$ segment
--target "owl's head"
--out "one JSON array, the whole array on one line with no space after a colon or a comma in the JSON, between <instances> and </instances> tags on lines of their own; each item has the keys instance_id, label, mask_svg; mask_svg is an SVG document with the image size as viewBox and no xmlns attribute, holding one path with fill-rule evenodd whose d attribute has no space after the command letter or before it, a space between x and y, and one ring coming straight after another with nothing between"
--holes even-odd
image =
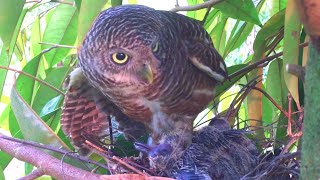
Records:
<instances>
[{"instance_id":1,"label":"owl's head","mask_svg":"<svg viewBox=\"0 0 320 180\"><path fill-rule=\"evenodd\" d=\"M79 50L79 58L81 67L85 68L86 76L92 76L88 79L102 79L106 81L106 83L110 82L119 84L123 83L138 84L151 84L153 81L157 72L160 62L157 57L157 54L159 50L159 45L157 32L158 24L153 16L156 16L154 9L143 6L119 6L121 7L111 8L104 11L99 15L92 26Z\"/></svg>"}]
</instances>

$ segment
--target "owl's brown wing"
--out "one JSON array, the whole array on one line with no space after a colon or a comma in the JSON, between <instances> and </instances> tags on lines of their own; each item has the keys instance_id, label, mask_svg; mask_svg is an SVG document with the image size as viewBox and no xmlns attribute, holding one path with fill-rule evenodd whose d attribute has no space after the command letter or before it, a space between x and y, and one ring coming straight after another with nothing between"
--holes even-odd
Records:
<instances>
[{"instance_id":1,"label":"owl's brown wing","mask_svg":"<svg viewBox=\"0 0 320 180\"><path fill-rule=\"evenodd\" d=\"M227 72L226 66L224 60L211 43L207 43L212 41L211 40L211 39L204 40L188 39L186 42L188 50L188 55L189 59L192 63L195 66L200 70L205 73L212 78L213 78L218 82L222 82L228 77Z\"/></svg>"},{"instance_id":2,"label":"owl's brown wing","mask_svg":"<svg viewBox=\"0 0 320 180\"><path fill-rule=\"evenodd\" d=\"M64 85L67 90L62 111L61 122L62 129L66 135L70 137L74 145L79 148L79 154L85 155L90 152L90 148L87 143L89 142L100 148L105 149L104 143L101 140L105 138L108 134L112 139L111 117L112 115L118 123L118 130L122 131L127 139L135 139L145 134L146 132L144 125L129 118L125 115L105 96L99 91L91 85L83 75L81 68L76 68L66 80Z\"/></svg>"},{"instance_id":3,"label":"owl's brown wing","mask_svg":"<svg viewBox=\"0 0 320 180\"><path fill-rule=\"evenodd\" d=\"M70 136L73 144L79 149L79 153L83 155L87 155L90 151L86 143L88 141L102 148L104 147L100 143L100 139L111 132L108 132L109 126L108 118L110 118L110 113L102 112L98 107L94 99L103 99L104 97L91 86L82 75L80 68L76 68L70 75L66 80L65 83L67 90L64 101L61 118L61 123L62 129L67 136ZM107 106L107 102L100 107ZM95 98L92 96L96 96Z\"/></svg>"}]
</instances>

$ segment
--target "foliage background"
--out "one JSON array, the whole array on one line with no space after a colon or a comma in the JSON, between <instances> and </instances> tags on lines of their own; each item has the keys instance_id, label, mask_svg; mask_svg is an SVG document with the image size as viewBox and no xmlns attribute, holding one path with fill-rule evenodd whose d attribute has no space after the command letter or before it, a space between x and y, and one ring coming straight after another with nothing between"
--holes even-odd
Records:
<instances>
[{"instance_id":1,"label":"foliage background","mask_svg":"<svg viewBox=\"0 0 320 180\"><path fill-rule=\"evenodd\" d=\"M62 85L65 78L75 65L77 60L76 47L80 45L82 40L95 17L101 10L121 4L121 1L95 0L77 0L59 1L55 0L47 1L0 0L0 87L1 101L0 132L8 134L15 137L58 146L74 150L67 137L63 134L59 123L63 98L63 92ZM287 73L284 67L288 64L306 65L307 50L299 48L299 44L308 40L299 20L297 8L292 1L282 0L226 0L213 7L205 20L204 26L210 35L216 48L225 59L230 74L244 67L245 63L257 61L265 57L273 55L282 51L284 55L278 58L265 67L256 69L244 76L238 76L218 88L215 99L204 112L200 114L196 122L202 122L228 110L237 93L241 88L241 84L245 84L255 77L262 76L262 81L256 85L264 90L281 108L287 112L288 106L292 107L292 112L297 111L297 107L303 106L303 86L296 76ZM247 127L257 131L255 138L260 145L262 149L283 147L291 138L286 136L288 118L261 93L252 90L241 105L239 111L230 121L239 128ZM0 151L0 179L8 165L12 161L12 157ZM206 9L196 11L180 12L192 18L203 20L206 13ZM202 4L203 0L180 0L179 6ZM146 1L147 5L159 8L162 3L151 1ZM26 163L24 167L24 173L29 174L34 167ZM133 0L122 3L137 4L142 2ZM294 151L298 142L289 147L289 151ZM34 77L30 78L20 73L20 70ZM288 101L288 91L295 101ZM49 84L40 83L35 78L39 79ZM293 127L293 131L299 131L298 127ZM297 115L292 115L294 120L298 119ZM176 2L171 0L173 9ZM7 169L7 174L13 171ZM14 84L13 89L9 86ZM47 86L51 84L54 88ZM219 106L214 105L219 102Z\"/></svg>"}]
</instances>

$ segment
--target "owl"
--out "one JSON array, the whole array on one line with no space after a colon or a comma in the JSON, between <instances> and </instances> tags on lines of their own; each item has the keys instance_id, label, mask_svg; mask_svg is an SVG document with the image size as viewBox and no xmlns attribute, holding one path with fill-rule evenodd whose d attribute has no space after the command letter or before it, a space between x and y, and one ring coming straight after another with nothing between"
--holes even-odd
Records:
<instances>
[{"instance_id":1,"label":"owl","mask_svg":"<svg viewBox=\"0 0 320 180\"><path fill-rule=\"evenodd\" d=\"M161 144L164 136L178 134L182 136L176 144L178 148L184 149L191 143L193 122L195 118L208 104L214 97L215 87L226 79L227 75L226 66L222 58L215 48L209 35L198 21L177 13L157 10L141 5L125 5L107 9L99 14L78 50L79 65L84 76L90 84L111 102L126 116L138 123L142 123L151 135L153 145Z\"/></svg>"}]
</instances>

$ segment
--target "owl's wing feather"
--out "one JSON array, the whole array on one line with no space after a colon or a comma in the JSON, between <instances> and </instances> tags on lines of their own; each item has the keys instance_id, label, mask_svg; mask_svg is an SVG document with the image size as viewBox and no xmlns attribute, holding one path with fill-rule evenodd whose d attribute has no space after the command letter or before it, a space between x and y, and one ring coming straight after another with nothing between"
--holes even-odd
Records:
<instances>
[{"instance_id":1,"label":"owl's wing feather","mask_svg":"<svg viewBox=\"0 0 320 180\"><path fill-rule=\"evenodd\" d=\"M110 128L111 116L118 122L118 130L122 131L127 139L136 139L146 134L147 132L144 125L129 118L125 115L105 96L98 90L91 85L83 75L81 68L76 68L66 80L64 85L67 90L64 101L61 118L61 123L62 129L66 135L70 137L74 145L79 148L79 152L84 155L88 154L90 151L87 146L86 141L87 141L103 149L104 147L100 140L110 134L110 142L112 142L112 128Z\"/></svg>"},{"instance_id":2,"label":"owl's wing feather","mask_svg":"<svg viewBox=\"0 0 320 180\"><path fill-rule=\"evenodd\" d=\"M99 142L102 137L108 134L108 130L109 126L108 118L110 118L110 113L105 113L107 112L100 109L107 108L107 100L103 101L99 104L99 108L94 99L105 99L98 91L93 88L83 76L80 68L76 68L70 75L67 79L65 83L66 88L68 89L65 95L64 103L62 111L61 119L61 123L62 129L66 135L70 136L71 139L74 145L79 148L79 153L86 155L90 152L86 144L86 140L102 148ZM96 96L95 98L92 97Z\"/></svg>"},{"instance_id":3,"label":"owl's wing feather","mask_svg":"<svg viewBox=\"0 0 320 180\"><path fill-rule=\"evenodd\" d=\"M191 39L186 43L188 48L189 58L192 64L200 70L205 73L212 78L219 82L223 82L228 76L227 75L227 71L225 63L223 59L217 51L213 46L212 44L209 44L205 41Z\"/></svg>"}]
</instances>

